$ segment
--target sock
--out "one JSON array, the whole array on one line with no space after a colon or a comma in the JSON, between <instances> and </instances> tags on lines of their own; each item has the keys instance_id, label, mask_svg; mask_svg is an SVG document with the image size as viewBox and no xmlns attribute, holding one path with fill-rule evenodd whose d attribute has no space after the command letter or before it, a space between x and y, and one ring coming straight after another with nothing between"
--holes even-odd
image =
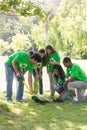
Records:
<instances>
[{"instance_id":1,"label":"sock","mask_svg":"<svg viewBox=\"0 0 87 130\"><path fill-rule=\"evenodd\" d=\"M77 101L77 97L75 96L74 95L73 100Z\"/></svg>"}]
</instances>

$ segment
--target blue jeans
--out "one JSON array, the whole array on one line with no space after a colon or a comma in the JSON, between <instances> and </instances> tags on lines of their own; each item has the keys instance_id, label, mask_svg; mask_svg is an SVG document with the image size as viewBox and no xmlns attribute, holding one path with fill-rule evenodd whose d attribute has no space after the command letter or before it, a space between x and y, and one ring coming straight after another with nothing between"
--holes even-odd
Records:
<instances>
[{"instance_id":1,"label":"blue jeans","mask_svg":"<svg viewBox=\"0 0 87 130\"><path fill-rule=\"evenodd\" d=\"M65 101L64 100L72 98L72 96L70 92L68 91L67 91L62 95L61 100ZM60 89L63 88L63 87L58 84L55 86L54 85L54 90L58 92L60 95L62 93L64 89Z\"/></svg>"},{"instance_id":2,"label":"blue jeans","mask_svg":"<svg viewBox=\"0 0 87 130\"><path fill-rule=\"evenodd\" d=\"M39 92L41 94L43 94L43 85L42 76L42 72L41 75L41 79L39 81L39 87L40 85ZM33 69L33 73L34 79L36 76L35 69L34 71ZM38 71L39 71L39 70L38 69Z\"/></svg>"},{"instance_id":3,"label":"blue jeans","mask_svg":"<svg viewBox=\"0 0 87 130\"><path fill-rule=\"evenodd\" d=\"M16 100L22 100L24 88L24 84L23 84L21 79L17 77L16 73L14 72L16 71L14 71L12 66L8 65L5 63L5 67L6 79L6 95L7 101L10 100L12 100L12 90L13 78L14 74L15 75L17 82L17 87L16 96ZM24 77L23 78L24 80Z\"/></svg>"}]
</instances>

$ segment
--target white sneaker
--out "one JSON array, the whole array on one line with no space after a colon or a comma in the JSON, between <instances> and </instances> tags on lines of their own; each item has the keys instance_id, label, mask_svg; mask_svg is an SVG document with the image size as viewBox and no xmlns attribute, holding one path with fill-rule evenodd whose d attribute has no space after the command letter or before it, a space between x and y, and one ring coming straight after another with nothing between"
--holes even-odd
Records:
<instances>
[{"instance_id":1,"label":"white sneaker","mask_svg":"<svg viewBox=\"0 0 87 130\"><path fill-rule=\"evenodd\" d=\"M28 98L25 96L23 96L22 99L24 99L24 100Z\"/></svg>"},{"instance_id":2,"label":"white sneaker","mask_svg":"<svg viewBox=\"0 0 87 130\"><path fill-rule=\"evenodd\" d=\"M11 100L7 100L7 103L13 103L13 101Z\"/></svg>"}]
</instances>

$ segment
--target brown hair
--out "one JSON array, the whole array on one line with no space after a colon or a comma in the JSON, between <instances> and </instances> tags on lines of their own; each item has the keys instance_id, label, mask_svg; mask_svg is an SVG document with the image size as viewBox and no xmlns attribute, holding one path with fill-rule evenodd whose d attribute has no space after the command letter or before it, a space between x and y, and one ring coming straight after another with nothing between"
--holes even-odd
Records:
<instances>
[{"instance_id":1,"label":"brown hair","mask_svg":"<svg viewBox=\"0 0 87 130\"><path fill-rule=\"evenodd\" d=\"M47 49L50 49L51 51L51 53L55 53L56 51L51 45L47 45L45 49L46 49L46 55L47 53Z\"/></svg>"}]
</instances>

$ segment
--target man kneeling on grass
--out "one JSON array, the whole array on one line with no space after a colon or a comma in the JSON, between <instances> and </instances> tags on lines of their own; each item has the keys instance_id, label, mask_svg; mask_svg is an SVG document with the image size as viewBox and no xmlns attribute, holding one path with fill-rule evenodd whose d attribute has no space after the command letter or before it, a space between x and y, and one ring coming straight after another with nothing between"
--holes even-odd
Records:
<instances>
[{"instance_id":1,"label":"man kneeling on grass","mask_svg":"<svg viewBox=\"0 0 87 130\"><path fill-rule=\"evenodd\" d=\"M66 80L64 84L65 86L67 83L68 87L69 88L67 89L72 91L73 98L73 101L70 103L74 104L78 102L79 101L85 101L87 98L87 96L84 96L85 91L87 88L87 77L85 73L80 67L80 66L74 63L72 63L70 58L69 57L65 57L63 60L63 63L66 68L67 68L66 71ZM77 94L76 96L75 89L77 90Z\"/></svg>"}]
</instances>

